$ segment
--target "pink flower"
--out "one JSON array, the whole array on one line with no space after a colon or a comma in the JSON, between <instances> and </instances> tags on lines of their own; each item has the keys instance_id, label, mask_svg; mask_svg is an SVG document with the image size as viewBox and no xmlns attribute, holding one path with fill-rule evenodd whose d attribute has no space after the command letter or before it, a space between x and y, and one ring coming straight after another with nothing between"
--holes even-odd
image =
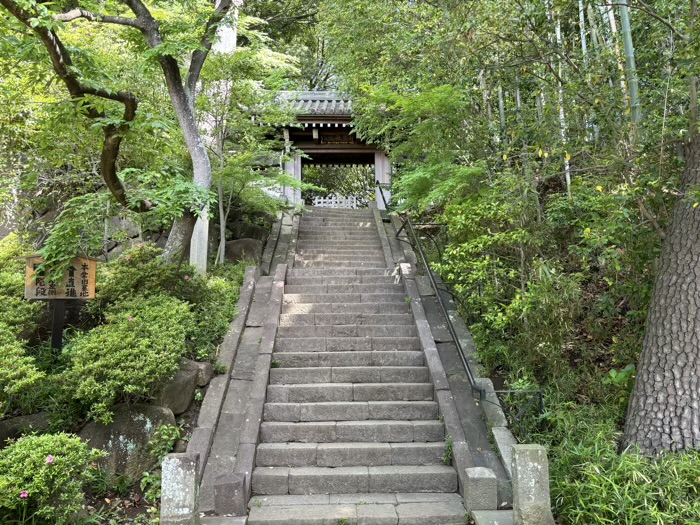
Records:
<instances>
[{"instance_id":1,"label":"pink flower","mask_svg":"<svg viewBox=\"0 0 700 525\"><path fill-rule=\"evenodd\" d=\"M46 462L48 464L53 464L54 462L54 457L53 455L49 455L48 457L47 455Z\"/></svg>"},{"instance_id":2,"label":"pink flower","mask_svg":"<svg viewBox=\"0 0 700 525\"><path fill-rule=\"evenodd\" d=\"M190 279L189 275L185 275L184 279L187 281L191 280Z\"/></svg>"},{"instance_id":3,"label":"pink flower","mask_svg":"<svg viewBox=\"0 0 700 525\"><path fill-rule=\"evenodd\" d=\"M133 317L131 316L129 316L128 319L128 321L133 321Z\"/></svg>"},{"instance_id":4,"label":"pink flower","mask_svg":"<svg viewBox=\"0 0 700 525\"><path fill-rule=\"evenodd\" d=\"M23 499L24 499L28 498L29 494L27 491L21 491L19 497Z\"/></svg>"},{"instance_id":5,"label":"pink flower","mask_svg":"<svg viewBox=\"0 0 700 525\"><path fill-rule=\"evenodd\" d=\"M92 462L90 466L93 468L96 468L97 467L97 463L93 462Z\"/></svg>"}]
</instances>

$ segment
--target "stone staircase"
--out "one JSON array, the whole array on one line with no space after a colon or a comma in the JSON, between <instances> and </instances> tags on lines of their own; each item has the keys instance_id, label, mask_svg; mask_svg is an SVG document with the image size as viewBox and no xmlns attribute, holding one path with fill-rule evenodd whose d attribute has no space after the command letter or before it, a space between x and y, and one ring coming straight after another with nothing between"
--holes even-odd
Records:
<instances>
[{"instance_id":1,"label":"stone staircase","mask_svg":"<svg viewBox=\"0 0 700 525\"><path fill-rule=\"evenodd\" d=\"M444 426L438 415L438 405L402 281L386 262L373 211L367 210L314 209L300 220L296 253L292 267L288 269L280 323L277 332L252 485L248 525L448 525L465 524L465 510L458 492L458 477L455 469L441 460L446 451Z\"/></svg>"}]
</instances>

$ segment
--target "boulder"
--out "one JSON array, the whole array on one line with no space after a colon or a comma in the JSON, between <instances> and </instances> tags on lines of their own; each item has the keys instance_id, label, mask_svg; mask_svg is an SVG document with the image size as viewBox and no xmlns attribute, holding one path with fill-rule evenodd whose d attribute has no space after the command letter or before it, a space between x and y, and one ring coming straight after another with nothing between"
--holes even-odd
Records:
<instances>
[{"instance_id":1,"label":"boulder","mask_svg":"<svg viewBox=\"0 0 700 525\"><path fill-rule=\"evenodd\" d=\"M183 363L180 368L173 377L165 382L156 394L154 402L156 405L168 408L176 415L184 413L191 405L196 390L199 373L199 367Z\"/></svg>"},{"instance_id":2,"label":"boulder","mask_svg":"<svg viewBox=\"0 0 700 525\"><path fill-rule=\"evenodd\" d=\"M50 425L48 413L41 412L36 414L14 417L6 420L0 421L0 450L8 445L7 441L17 439L26 433L47 431Z\"/></svg>"},{"instance_id":3,"label":"boulder","mask_svg":"<svg viewBox=\"0 0 700 525\"><path fill-rule=\"evenodd\" d=\"M142 404L120 404L113 407L114 416L112 424L106 425L95 422L88 423L79 434L82 439L89 442L90 446L107 452L108 456L101 461L103 467L110 477L115 475L124 474L140 479L144 472L149 470L155 466L156 460L149 455L149 444L157 428L164 425L175 425L175 418L173 412L168 408Z\"/></svg>"},{"instance_id":4,"label":"boulder","mask_svg":"<svg viewBox=\"0 0 700 525\"><path fill-rule=\"evenodd\" d=\"M261 259L263 247L263 242L257 239L245 238L226 242L226 249L225 258L227 262L235 263L245 260L258 262Z\"/></svg>"},{"instance_id":5,"label":"boulder","mask_svg":"<svg viewBox=\"0 0 700 525\"><path fill-rule=\"evenodd\" d=\"M197 374L196 386L202 387L207 386L215 374L215 371L212 363L208 362L198 362L183 358L181 365L181 369L195 370Z\"/></svg>"}]
</instances>

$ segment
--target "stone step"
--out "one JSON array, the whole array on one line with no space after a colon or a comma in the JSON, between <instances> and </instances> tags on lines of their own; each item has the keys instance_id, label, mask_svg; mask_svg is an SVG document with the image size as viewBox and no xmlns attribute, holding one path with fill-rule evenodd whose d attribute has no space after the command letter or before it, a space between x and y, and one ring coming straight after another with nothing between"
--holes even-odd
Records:
<instances>
[{"instance_id":1,"label":"stone step","mask_svg":"<svg viewBox=\"0 0 700 525\"><path fill-rule=\"evenodd\" d=\"M514 525L513 510L493 510L491 511L473 511L472 516L474 525Z\"/></svg>"},{"instance_id":2,"label":"stone step","mask_svg":"<svg viewBox=\"0 0 700 525\"><path fill-rule=\"evenodd\" d=\"M355 219L361 218L368 221L373 220L373 212L365 209L360 210L354 209L337 209L325 208L311 207L308 214L302 216L301 220L303 221L308 219L319 218L337 217L338 220Z\"/></svg>"},{"instance_id":3,"label":"stone step","mask_svg":"<svg viewBox=\"0 0 700 525\"><path fill-rule=\"evenodd\" d=\"M273 384L267 386L267 401L271 403L305 403L328 402L370 401L433 401L433 385L429 383L331 383L325 384L307 383L305 384Z\"/></svg>"},{"instance_id":4,"label":"stone step","mask_svg":"<svg viewBox=\"0 0 700 525\"><path fill-rule=\"evenodd\" d=\"M333 218L306 218L300 222L300 226L307 227L351 228L365 228L376 229L376 224L374 220L350 219L344 220L340 220Z\"/></svg>"},{"instance_id":5,"label":"stone step","mask_svg":"<svg viewBox=\"0 0 700 525\"><path fill-rule=\"evenodd\" d=\"M411 493L383 494L374 493L370 494L294 495L269 495L252 497L249 503L250 513L248 520L248 525L336 525L344 523L350 525L465 525L465 512L460 496L454 493Z\"/></svg>"},{"instance_id":6,"label":"stone step","mask_svg":"<svg viewBox=\"0 0 700 525\"><path fill-rule=\"evenodd\" d=\"M308 253L302 248L295 256L295 261L347 261L376 260L384 258L384 252L377 250L365 250L364 253L357 253L354 251L335 253L328 253L331 251L318 249L314 250L320 253Z\"/></svg>"},{"instance_id":7,"label":"stone step","mask_svg":"<svg viewBox=\"0 0 700 525\"><path fill-rule=\"evenodd\" d=\"M424 360L423 353L419 351L352 351L348 352L273 352L273 363L280 368L322 367L365 366L424 366Z\"/></svg>"},{"instance_id":8,"label":"stone step","mask_svg":"<svg viewBox=\"0 0 700 525\"><path fill-rule=\"evenodd\" d=\"M341 294L345 293L358 294L401 294L401 299L405 301L406 293L403 284L391 284L327 284L303 285L287 284L285 287L285 294Z\"/></svg>"},{"instance_id":9,"label":"stone step","mask_svg":"<svg viewBox=\"0 0 700 525\"><path fill-rule=\"evenodd\" d=\"M297 250L334 250L342 248L353 250L363 250L378 251L382 249L381 242L377 239L376 241L306 241L301 240L297 243Z\"/></svg>"},{"instance_id":10,"label":"stone step","mask_svg":"<svg viewBox=\"0 0 700 525\"><path fill-rule=\"evenodd\" d=\"M256 463L258 467L330 467L412 465L417 466L444 465L443 458L445 451L445 444L441 442L419 443L263 443L259 445L256 454Z\"/></svg>"},{"instance_id":11,"label":"stone step","mask_svg":"<svg viewBox=\"0 0 700 525\"><path fill-rule=\"evenodd\" d=\"M382 268L362 269L364 268L350 269L299 269L289 268L287 271L287 277L338 277L336 276L345 277L355 275L363 276L367 275L374 276L387 276L394 275L397 273L395 269Z\"/></svg>"},{"instance_id":12,"label":"stone step","mask_svg":"<svg viewBox=\"0 0 700 525\"><path fill-rule=\"evenodd\" d=\"M269 384L284 384L288 385L297 384L330 383L427 383L431 381L428 367L397 366L351 367L318 367L292 368L274 368L270 370L270 377Z\"/></svg>"},{"instance_id":13,"label":"stone step","mask_svg":"<svg viewBox=\"0 0 700 525\"><path fill-rule=\"evenodd\" d=\"M286 280L286 285L332 285L355 284L401 284L401 278L393 276L366 276L350 275L352 276L310 277L291 277Z\"/></svg>"},{"instance_id":14,"label":"stone step","mask_svg":"<svg viewBox=\"0 0 700 525\"><path fill-rule=\"evenodd\" d=\"M376 267L385 266L385 260L383 255L376 254L371 256L317 255L295 255L294 262L295 267L306 267L310 263L324 263L342 264L345 266L361 266L371 263Z\"/></svg>"},{"instance_id":15,"label":"stone step","mask_svg":"<svg viewBox=\"0 0 700 525\"><path fill-rule=\"evenodd\" d=\"M336 421L389 420L399 420L403 421L416 420L434 420L438 418L438 412L437 403L433 401L397 401L393 402L333 402L311 403L266 403L264 409L264 420L271 422L303 422Z\"/></svg>"},{"instance_id":16,"label":"stone step","mask_svg":"<svg viewBox=\"0 0 700 525\"><path fill-rule=\"evenodd\" d=\"M296 314L335 313L364 314L390 314L411 313L410 304L406 303L405 298L403 303L289 303L283 304L282 313L287 315Z\"/></svg>"},{"instance_id":17,"label":"stone step","mask_svg":"<svg viewBox=\"0 0 700 525\"><path fill-rule=\"evenodd\" d=\"M285 339L294 338L337 337L355 337L359 338L376 337L413 337L417 335L417 329L413 324L409 325L388 325L353 324L349 325L313 325L291 326L279 326L277 334L279 339Z\"/></svg>"},{"instance_id":18,"label":"stone step","mask_svg":"<svg viewBox=\"0 0 700 525\"><path fill-rule=\"evenodd\" d=\"M353 352L358 351L362 352L379 351L414 351L421 350L419 339L415 337L330 337L282 338L278 337L275 342L274 351L279 352Z\"/></svg>"},{"instance_id":19,"label":"stone step","mask_svg":"<svg viewBox=\"0 0 700 525\"><path fill-rule=\"evenodd\" d=\"M370 232L377 233L376 225L368 222L358 221L346 224L336 222L332 223L324 222L316 222L314 223L305 221L301 223L300 222L299 233L315 233L320 232L343 233Z\"/></svg>"},{"instance_id":20,"label":"stone step","mask_svg":"<svg viewBox=\"0 0 700 525\"><path fill-rule=\"evenodd\" d=\"M375 255L384 252L380 249L376 248L349 248L300 248L297 250L297 254L304 255Z\"/></svg>"},{"instance_id":21,"label":"stone step","mask_svg":"<svg viewBox=\"0 0 700 525\"><path fill-rule=\"evenodd\" d=\"M403 314L386 314L342 313L309 313L305 314L281 314L279 325L284 326L317 325L348 325L352 324L369 325L414 325L413 316L407 313Z\"/></svg>"},{"instance_id":22,"label":"stone step","mask_svg":"<svg viewBox=\"0 0 700 525\"><path fill-rule=\"evenodd\" d=\"M456 472L451 466L430 465L426 466L379 466L339 467L335 468L321 467L258 467L252 473L252 491L254 495L269 494L286 494L299 495L340 493L452 492L457 490L458 481Z\"/></svg>"},{"instance_id":23,"label":"stone step","mask_svg":"<svg viewBox=\"0 0 700 525\"><path fill-rule=\"evenodd\" d=\"M353 239L358 240L367 239L372 240L379 239L378 233L372 230L362 231L351 230L347 231L332 231L324 228L319 230L315 230L299 231L298 240L325 239L338 240Z\"/></svg>"},{"instance_id":24,"label":"stone step","mask_svg":"<svg viewBox=\"0 0 700 525\"><path fill-rule=\"evenodd\" d=\"M366 261L344 262L322 261L294 261L294 268L379 268L384 266L380 262Z\"/></svg>"},{"instance_id":25,"label":"stone step","mask_svg":"<svg viewBox=\"0 0 700 525\"><path fill-rule=\"evenodd\" d=\"M283 298L283 304L296 303L402 303L409 304L404 293L337 293L331 294L327 293L319 294L298 294L286 293Z\"/></svg>"}]
</instances>

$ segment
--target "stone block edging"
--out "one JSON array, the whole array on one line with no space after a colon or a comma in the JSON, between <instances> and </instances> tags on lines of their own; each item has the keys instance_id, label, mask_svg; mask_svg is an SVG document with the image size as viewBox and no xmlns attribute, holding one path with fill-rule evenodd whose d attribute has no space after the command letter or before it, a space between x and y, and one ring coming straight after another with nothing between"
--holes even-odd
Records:
<instances>
[{"instance_id":1,"label":"stone block edging","mask_svg":"<svg viewBox=\"0 0 700 525\"><path fill-rule=\"evenodd\" d=\"M259 441L260 428L262 421L272 357L282 304L287 268L287 264L278 264L274 276L267 314L250 392L247 401L245 420L241 433L239 449L235 461L232 476L227 476L217 479L214 486L215 496L215 509L218 514L231 514L245 517L247 510L247 504L251 494L252 473L255 466L256 447Z\"/></svg>"},{"instance_id":2,"label":"stone block edging","mask_svg":"<svg viewBox=\"0 0 700 525\"><path fill-rule=\"evenodd\" d=\"M190 474L194 472L196 479L196 490L197 498L192 499L193 505L198 505L199 486L202 474L211 450L214 435L230 380L231 371L250 309L259 272L259 268L251 266L246 269L237 305L237 315L230 325L227 333L221 345L217 365L226 366L226 373L213 378L202 403L196 426L184 454L169 454L163 461L163 469L177 470L185 467ZM179 502L180 495L191 489L180 485L185 481L190 485L190 477L180 475L172 478L168 483L164 483L162 489L163 500ZM161 507L161 524L166 525L178 525L189 521L178 522L166 507ZM196 507L189 515L199 521L199 511ZM197 464L193 467L187 467L192 462Z\"/></svg>"},{"instance_id":3,"label":"stone block edging","mask_svg":"<svg viewBox=\"0 0 700 525\"><path fill-rule=\"evenodd\" d=\"M453 465L458 473L460 491L464 501L468 501L468 491L470 486L468 475L469 468L473 467L475 463L468 445L442 362L439 356L429 323L424 310L416 281L414 268L409 263L401 263L400 267L404 285L417 328L420 345L425 358L426 365L429 369L435 391L435 398L438 402L439 412L444 421L445 431L452 439L452 447ZM493 500L495 500L495 484Z\"/></svg>"},{"instance_id":4,"label":"stone block edging","mask_svg":"<svg viewBox=\"0 0 700 525\"><path fill-rule=\"evenodd\" d=\"M278 243L282 228L283 222L284 211L279 211L277 214L277 219L269 235L262 255L260 267L262 275L268 275L271 269L272 259Z\"/></svg>"}]
</instances>

